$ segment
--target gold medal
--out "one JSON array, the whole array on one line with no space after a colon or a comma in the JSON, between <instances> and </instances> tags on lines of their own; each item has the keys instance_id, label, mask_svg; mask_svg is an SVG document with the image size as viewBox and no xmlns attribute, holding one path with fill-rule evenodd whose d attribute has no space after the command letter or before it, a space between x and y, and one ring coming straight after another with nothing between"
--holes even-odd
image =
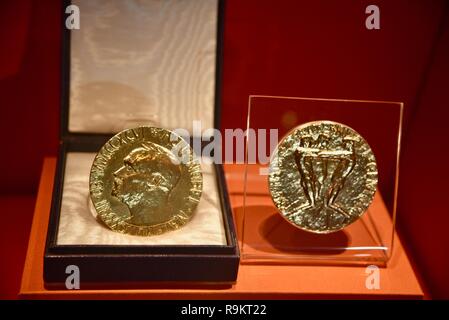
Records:
<instances>
[{"instance_id":1,"label":"gold medal","mask_svg":"<svg viewBox=\"0 0 449 320\"><path fill-rule=\"evenodd\" d=\"M367 209L372 201L377 188L378 176L376 161L375 157L368 143L353 129L342 124L331 121L317 121L303 124L290 131L279 143L270 161L269 180L269 187L272 199L280 214L289 222L300 229L316 233L329 233L341 230L358 219Z\"/></svg>"},{"instance_id":2,"label":"gold medal","mask_svg":"<svg viewBox=\"0 0 449 320\"><path fill-rule=\"evenodd\" d=\"M92 201L100 219L111 229L118 232L144 236L158 235L168 231L178 229L190 220L200 199L202 191L202 175L199 162L194 156L193 151L188 143L175 133L162 128L148 127L139 127L132 129L124 130L113 137L103 146L94 159L90 174L90 192Z\"/></svg>"}]
</instances>

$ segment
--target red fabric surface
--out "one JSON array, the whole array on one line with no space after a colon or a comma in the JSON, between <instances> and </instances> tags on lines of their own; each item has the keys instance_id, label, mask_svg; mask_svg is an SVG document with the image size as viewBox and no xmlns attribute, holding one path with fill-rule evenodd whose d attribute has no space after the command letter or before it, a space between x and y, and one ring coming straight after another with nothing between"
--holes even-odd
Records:
<instances>
[{"instance_id":1,"label":"red fabric surface","mask_svg":"<svg viewBox=\"0 0 449 320\"><path fill-rule=\"evenodd\" d=\"M445 202L448 192L449 170L447 166L449 133L448 126L448 115L449 97L447 92L449 81L449 19L446 19L441 32L441 37L437 43L435 53L425 86L411 120L409 134L405 137L403 154L401 182L401 191L399 199L399 227L405 237L417 263L422 277L426 279L430 290L434 297L449 299L449 257L448 253L449 237L449 208Z\"/></svg>"},{"instance_id":2,"label":"red fabric surface","mask_svg":"<svg viewBox=\"0 0 449 320\"><path fill-rule=\"evenodd\" d=\"M381 9L381 30L370 31L365 28L365 7L372 2L364 1L306 1L286 0L282 1L258 0L228 1L226 14L223 95L223 127L245 127L248 94L257 94L329 98L404 101L409 109L414 107L416 96L431 55L431 51L442 16L443 1L435 1L430 4L417 1L376 1Z\"/></svg>"},{"instance_id":3,"label":"red fabric surface","mask_svg":"<svg viewBox=\"0 0 449 320\"><path fill-rule=\"evenodd\" d=\"M364 25L366 7L372 1L316 1L228 0L226 4L222 109L222 128L245 128L248 94L260 94L333 98L366 99L404 101L406 105L399 211L399 225L409 249L434 297L449 297L448 260L446 255L449 220L448 208L441 199L447 192L447 169L440 168L447 158L447 129L444 122L448 117L446 89L448 81L447 24L441 24L448 9L445 1L375 1L381 10L381 30L367 31ZM56 155L58 142L60 71L60 1L15 1L9 0L0 2L0 133L3 138L0 166L4 169L0 194L32 194L36 191L43 155ZM17 204L17 211L11 197L11 202L0 202L0 213L2 218L14 209L14 221L7 230L13 235L22 235L30 221L31 205ZM20 258L13 258L4 263L5 272L1 272L0 293L12 296L19 280ZM2 248L2 257L13 252L22 258L26 249L26 243L18 241L11 247ZM423 146L437 153L422 158ZM444 38L440 38L440 30L445 30Z\"/></svg>"},{"instance_id":4,"label":"red fabric surface","mask_svg":"<svg viewBox=\"0 0 449 320\"><path fill-rule=\"evenodd\" d=\"M448 8L444 1L421 2L417 1L375 1L381 11L381 30L367 31L364 24L366 6L373 2L363 1L252 1L228 1L226 13L222 127L245 127L248 98L249 94L401 101L405 102L405 111L399 195L398 226L404 237L404 242L434 298L449 298L449 262L447 257L449 217L448 208L441 200L448 191L447 168L444 164L447 158L448 130L444 123L449 115L447 104L447 69L449 62L447 51L441 43L448 42L447 38L440 39L441 30L447 30ZM436 152L428 156L421 156L422 149ZM378 130L382 130L384 124L378 123Z\"/></svg>"},{"instance_id":5,"label":"red fabric surface","mask_svg":"<svg viewBox=\"0 0 449 320\"><path fill-rule=\"evenodd\" d=\"M35 196L0 196L0 213L2 221L2 232L0 232L0 252L1 256L0 269L0 299L16 299L20 287L20 283L24 264L34 206L35 202Z\"/></svg>"},{"instance_id":6,"label":"red fabric surface","mask_svg":"<svg viewBox=\"0 0 449 320\"><path fill-rule=\"evenodd\" d=\"M60 1L17 1L9 0L0 2L0 49L2 59L0 61L0 135L3 139L2 154L0 158L0 166L4 169L1 180L7 183L0 184L0 193L36 193L42 163L43 155L56 155L58 143L60 68ZM11 74L14 69L15 73Z\"/></svg>"},{"instance_id":7,"label":"red fabric surface","mask_svg":"<svg viewBox=\"0 0 449 320\"><path fill-rule=\"evenodd\" d=\"M226 19L223 94L223 127L246 127L246 112L249 94L351 99L395 101L406 102L404 128L406 133L411 111L415 106L415 98L422 85L422 76L427 70L433 44L440 23L443 2L435 2L432 6L404 1L379 2L381 17L381 30L369 31L365 26L365 8L372 2L360 1L253 1L229 1ZM374 150L378 160L380 176L379 186L391 208L395 166L394 139L385 139L384 134L391 134L392 130L381 130L386 123L372 122L366 130L378 133L368 140L372 146L385 146L380 150ZM270 114L265 114L268 123L274 117Z\"/></svg>"},{"instance_id":8,"label":"red fabric surface","mask_svg":"<svg viewBox=\"0 0 449 320\"><path fill-rule=\"evenodd\" d=\"M56 155L58 143L60 62L60 1L5 0L0 3L0 135L3 139L0 161L0 167L4 168L0 186L0 217L3 227L0 236L0 253L1 259L0 268L0 298L17 298L27 246L35 198L44 155Z\"/></svg>"},{"instance_id":9,"label":"red fabric surface","mask_svg":"<svg viewBox=\"0 0 449 320\"><path fill-rule=\"evenodd\" d=\"M25 47L27 42L31 11L32 6L31 0L27 0L23 1L1 1L0 6L1 17L0 24L0 42L1 46L0 55L0 80L18 73L25 53Z\"/></svg>"}]
</instances>

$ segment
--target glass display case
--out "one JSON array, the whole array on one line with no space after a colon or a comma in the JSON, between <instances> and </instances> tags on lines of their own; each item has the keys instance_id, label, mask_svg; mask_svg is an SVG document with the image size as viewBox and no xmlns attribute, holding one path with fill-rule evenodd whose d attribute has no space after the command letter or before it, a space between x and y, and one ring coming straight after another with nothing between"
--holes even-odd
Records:
<instances>
[{"instance_id":1,"label":"glass display case","mask_svg":"<svg viewBox=\"0 0 449 320\"><path fill-rule=\"evenodd\" d=\"M255 96L249 97L245 173L244 210L237 220L238 231L242 238L241 246L242 263L308 264L371 264L385 266L389 260L394 242L394 229L396 218L396 202L398 186L400 146L402 125L403 103L395 102L268 96Z\"/></svg>"}]
</instances>

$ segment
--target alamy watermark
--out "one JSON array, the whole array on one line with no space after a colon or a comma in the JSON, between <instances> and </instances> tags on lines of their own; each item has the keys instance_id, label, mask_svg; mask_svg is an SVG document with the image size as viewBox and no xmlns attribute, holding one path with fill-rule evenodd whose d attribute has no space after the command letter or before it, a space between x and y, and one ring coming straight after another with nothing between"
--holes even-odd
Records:
<instances>
[{"instance_id":1,"label":"alamy watermark","mask_svg":"<svg viewBox=\"0 0 449 320\"><path fill-rule=\"evenodd\" d=\"M365 282L365 287L369 290L379 290L380 288L380 271L378 266L374 265L370 265L366 267L365 272L367 275Z\"/></svg>"},{"instance_id":2,"label":"alamy watermark","mask_svg":"<svg viewBox=\"0 0 449 320\"><path fill-rule=\"evenodd\" d=\"M376 5L370 5L366 7L365 13L368 14L365 21L365 27L369 30L379 30L380 28L380 10L378 6Z\"/></svg>"},{"instance_id":3,"label":"alamy watermark","mask_svg":"<svg viewBox=\"0 0 449 320\"><path fill-rule=\"evenodd\" d=\"M244 130L240 128L224 130L224 137L220 130L213 128L207 128L203 130L201 121L193 121L192 132L186 129L178 128L173 130L170 139L173 142L179 140L179 136L188 141L192 141L192 147L196 156L203 162L220 164L225 163L235 163L240 164L245 163L245 159L249 164L260 164L264 165L268 164L273 153L277 145L279 134L278 129L255 129L251 128ZM189 161L188 153L182 149L183 144L180 141L171 151L175 156L178 162L185 163Z\"/></svg>"},{"instance_id":4,"label":"alamy watermark","mask_svg":"<svg viewBox=\"0 0 449 320\"><path fill-rule=\"evenodd\" d=\"M380 8L376 5L368 5L365 10L365 14L368 14L365 21L365 27L369 30L380 30ZM65 12L68 15L65 21L66 28L70 30L80 30L80 8L76 5L72 4L66 7Z\"/></svg>"},{"instance_id":5,"label":"alamy watermark","mask_svg":"<svg viewBox=\"0 0 449 320\"><path fill-rule=\"evenodd\" d=\"M65 273L68 274L68 275L65 282L66 289L71 290L76 289L80 289L80 270L78 266L74 265L68 265L65 270Z\"/></svg>"}]
</instances>

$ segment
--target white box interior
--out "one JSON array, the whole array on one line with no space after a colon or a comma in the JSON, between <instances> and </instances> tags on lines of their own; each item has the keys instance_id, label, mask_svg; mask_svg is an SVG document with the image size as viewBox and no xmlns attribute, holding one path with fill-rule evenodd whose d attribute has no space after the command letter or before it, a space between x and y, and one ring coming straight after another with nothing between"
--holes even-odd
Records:
<instances>
[{"instance_id":1,"label":"white box interior","mask_svg":"<svg viewBox=\"0 0 449 320\"><path fill-rule=\"evenodd\" d=\"M203 194L191 220L179 229L159 235L146 237L123 234L113 231L96 219L96 213L90 199L89 188L89 173L95 153L68 152L67 153L58 233L57 240L57 245L223 245L227 244L219 195L216 182L215 171L213 165L202 163L203 183Z\"/></svg>"}]
</instances>

